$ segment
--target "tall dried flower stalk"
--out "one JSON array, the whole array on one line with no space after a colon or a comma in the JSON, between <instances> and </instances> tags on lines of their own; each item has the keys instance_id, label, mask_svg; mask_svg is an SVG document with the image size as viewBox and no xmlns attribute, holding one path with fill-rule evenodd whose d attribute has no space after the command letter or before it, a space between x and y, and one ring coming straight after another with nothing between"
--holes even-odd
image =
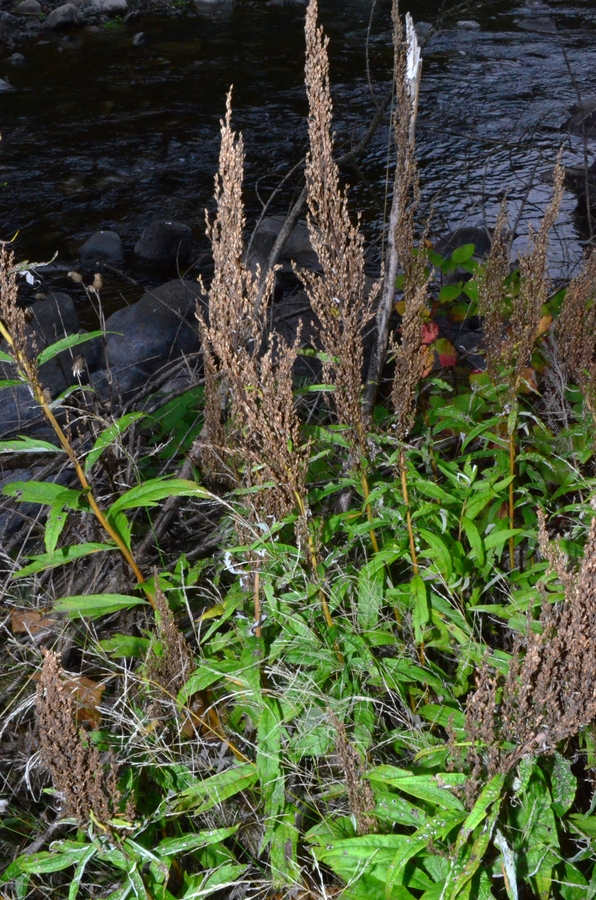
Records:
<instances>
[{"instance_id":1,"label":"tall dried flower stalk","mask_svg":"<svg viewBox=\"0 0 596 900\"><path fill-rule=\"evenodd\" d=\"M415 148L415 135L422 64L412 18L406 15L406 34L400 17L397 0L393 0L392 9L393 24L395 105L392 124L396 157L391 211L388 226L386 261L382 294L377 311L376 326L376 340L367 377L366 398L367 409L372 410L388 346L389 322L394 303L396 279L400 268L404 276L405 328L407 344L404 351L408 358L397 374L395 391L399 397L405 375L403 399L398 402L398 427L403 438L411 426L410 414L415 402L415 391L423 369L421 333L426 300L425 293L427 281L423 259L416 254L415 229L415 215L419 205L420 197ZM414 361L414 377L410 378L408 363Z\"/></svg>"},{"instance_id":2,"label":"tall dried flower stalk","mask_svg":"<svg viewBox=\"0 0 596 900\"><path fill-rule=\"evenodd\" d=\"M415 150L415 134L422 63L412 20L407 14L405 35L397 0L392 1L394 55L394 79L396 98L393 120L393 130L396 158L392 204L388 228L387 257L382 294L377 312L376 325L376 340L367 377L366 404L368 410L372 410L389 343L395 359L395 370L391 395L396 418L395 427L397 439L402 445L414 422L418 385L423 375L425 363L423 340L423 325L426 317L428 276L423 255L416 251L415 232L415 215L419 205L420 195ZM414 574L418 571L417 559L408 494L405 453L402 446L398 458L398 469L406 512L406 519ZM402 320L400 342L388 337L390 316L394 305L396 279L400 268L403 274L404 314Z\"/></svg>"},{"instance_id":3,"label":"tall dried flower stalk","mask_svg":"<svg viewBox=\"0 0 596 900\"><path fill-rule=\"evenodd\" d=\"M527 377L527 371L536 341L541 333L542 306L548 298L550 285L547 269L547 255L550 233L559 211L563 193L564 169L559 158L555 166L553 177L553 196L536 234L530 227L531 250L519 260L520 280L518 293L513 296L507 292L504 282L510 270L506 240L506 211L503 203L497 219L491 250L479 288L478 309L484 320L485 355L488 373L494 385L503 383L506 389L504 396L504 410L509 413L507 437L511 480L509 486L509 526L513 530L515 515L515 477L516 446L515 442L517 399L520 389ZM509 538L509 567L514 568L514 537Z\"/></svg>"},{"instance_id":4,"label":"tall dried flower stalk","mask_svg":"<svg viewBox=\"0 0 596 900\"><path fill-rule=\"evenodd\" d=\"M36 709L42 762L49 771L55 788L62 797L66 815L75 817L79 826L84 829L93 821L105 831L112 833L110 822L117 812L121 797L117 785L117 765L113 756L104 764L97 748L91 745L84 729L77 729L73 698L57 656L53 651L45 651L44 659L36 697ZM127 818L133 818L133 809L127 809Z\"/></svg>"},{"instance_id":5,"label":"tall dried flower stalk","mask_svg":"<svg viewBox=\"0 0 596 900\"><path fill-rule=\"evenodd\" d=\"M508 294L503 283L510 270L506 241L507 218L504 203L497 219L491 249L479 288L478 311L485 319L485 355L488 373L494 382L505 380L508 403L514 403L524 380L536 341L540 334L541 310L549 295L550 285L547 269L547 256L550 233L558 215L563 194L564 168L558 158L553 175L553 195L537 232L530 229L531 249L519 260L520 279L519 292L513 297Z\"/></svg>"},{"instance_id":6,"label":"tall dried flower stalk","mask_svg":"<svg viewBox=\"0 0 596 900\"><path fill-rule=\"evenodd\" d=\"M355 747L349 742L345 726L338 718L333 711L329 710L328 714L336 733L336 751L343 768L350 809L356 821L356 829L358 836L376 832L378 828L377 822L374 816L375 798L369 782L363 778L365 767L361 758Z\"/></svg>"},{"instance_id":7,"label":"tall dried flower stalk","mask_svg":"<svg viewBox=\"0 0 596 900\"><path fill-rule=\"evenodd\" d=\"M241 136L236 136L231 127L231 92L227 98L226 118L221 124L221 143L219 173L216 177L217 214L213 224L208 224L208 235L212 243L215 271L209 291L209 323L205 322L198 313L210 368L209 389L206 403L214 409L213 418L222 410L222 386L230 401L229 426L226 437L232 454L246 463L243 480L248 484L272 484L259 498L263 515L282 518L293 510L303 495L307 456L300 440L298 419L292 394L292 372L299 345L289 347L278 334L265 336L263 316L271 296L274 273L268 273L265 297L258 314L254 308L258 295L259 273L254 275L244 261L242 188L244 154Z\"/></svg>"},{"instance_id":8,"label":"tall dried flower stalk","mask_svg":"<svg viewBox=\"0 0 596 900\"><path fill-rule=\"evenodd\" d=\"M363 406L363 331L372 317L372 307L380 286L376 283L367 297L364 264L364 239L358 224L351 221L348 210L347 193L340 188L339 169L333 157L332 104L329 81L328 41L321 26L317 25L318 7L317 0L310 0L307 10L305 27L306 47L305 82L309 106L308 126L310 146L305 169L308 209L308 225L311 243L319 259L321 273L301 271L299 275L305 286L312 307L319 321L319 335L326 359L323 365L323 379L334 386L333 401L338 421L350 428L361 459L366 456L366 438L369 422Z\"/></svg>"},{"instance_id":9,"label":"tall dried flower stalk","mask_svg":"<svg viewBox=\"0 0 596 900\"><path fill-rule=\"evenodd\" d=\"M569 283L557 323L556 330L559 358L567 375L580 387L593 420L596 425L596 251L593 250L580 274Z\"/></svg>"},{"instance_id":10,"label":"tall dried flower stalk","mask_svg":"<svg viewBox=\"0 0 596 900\"><path fill-rule=\"evenodd\" d=\"M151 648L147 656L145 667L145 672L148 679L156 684L169 694L175 696L184 685L195 666L192 652L183 634L179 631L165 595L159 584L158 571L154 571L156 620L155 627L155 637L159 643L159 653L155 653L155 648Z\"/></svg>"},{"instance_id":11,"label":"tall dried flower stalk","mask_svg":"<svg viewBox=\"0 0 596 900\"><path fill-rule=\"evenodd\" d=\"M483 773L508 772L522 756L553 752L557 744L573 736L596 718L596 515L592 520L580 569L576 576L568 571L563 553L548 540L543 515L539 513L539 540L542 553L549 561L551 570L557 573L565 591L565 602L553 604L544 598L540 620L541 634L527 628L524 654L522 637L518 638L499 704L497 676L486 663L479 674L477 690L468 701L465 731L474 743L470 757L473 768L473 781ZM515 749L509 751L502 745L513 742ZM485 752L475 745L478 741L485 745Z\"/></svg>"},{"instance_id":12,"label":"tall dried flower stalk","mask_svg":"<svg viewBox=\"0 0 596 900\"><path fill-rule=\"evenodd\" d=\"M363 336L367 325L373 317L372 308L380 288L380 283L375 283L367 294L365 273L364 238L360 231L359 222L353 223L349 216L347 191L341 189L338 165L333 157L332 106L329 77L328 41L321 26L317 26L318 10L317 0L310 0L305 21L306 56L305 61L305 83L309 105L308 121L310 150L307 156L305 173L308 209L308 225L311 243L319 259L321 273L303 271L299 273L319 323L319 336L326 358L323 367L323 380L333 385L332 401L338 422L350 429L356 453L348 461L359 466L367 517L372 523L372 512L369 502L369 487L365 467L370 412L366 409L363 392L363 371L364 363ZM374 552L379 549L375 532L371 526L370 537Z\"/></svg>"},{"instance_id":13,"label":"tall dried flower stalk","mask_svg":"<svg viewBox=\"0 0 596 900\"><path fill-rule=\"evenodd\" d=\"M91 509L100 524L114 542L130 567L139 583L143 584L145 580L131 552L126 543L105 517L97 502L83 469L71 444L53 412L51 401L40 383L36 358L32 357L27 341L25 311L18 306L17 299L18 291L16 279L18 270L12 251L3 242L0 246L0 334L6 342L9 353L12 357L18 378L28 385L35 400L39 405L45 417L53 429L62 448L66 453L73 466ZM153 605L151 594L146 590L147 599Z\"/></svg>"},{"instance_id":14,"label":"tall dried flower stalk","mask_svg":"<svg viewBox=\"0 0 596 900\"><path fill-rule=\"evenodd\" d=\"M217 213L213 224L208 224L208 235L212 243L215 271L209 291L209 323L197 312L206 353L211 367L206 403L216 416L222 405L222 392L230 399L226 433L226 449L241 469L244 486L262 486L262 490L251 497L258 506L255 514L259 522L279 520L297 509L296 531L299 540L306 545L310 562L316 571L315 549L307 524L308 513L305 485L309 448L301 440L299 419L294 405L292 376L301 335L291 347L276 333L265 335L264 318L273 288L274 272L267 273L264 294L260 297L259 286L260 273L253 274L244 259L242 186L244 156L242 139L231 130L231 93L227 97L226 118L221 124L220 161L215 190ZM255 622L259 622L258 572L255 594ZM331 620L326 600L322 597L323 608L329 625Z\"/></svg>"}]
</instances>

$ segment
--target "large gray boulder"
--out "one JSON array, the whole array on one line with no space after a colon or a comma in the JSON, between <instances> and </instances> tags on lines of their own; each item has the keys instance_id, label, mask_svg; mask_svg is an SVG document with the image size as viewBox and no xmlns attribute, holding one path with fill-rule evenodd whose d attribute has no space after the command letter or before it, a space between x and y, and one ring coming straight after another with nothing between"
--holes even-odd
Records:
<instances>
[{"instance_id":1,"label":"large gray boulder","mask_svg":"<svg viewBox=\"0 0 596 900\"><path fill-rule=\"evenodd\" d=\"M298 222L294 228L283 249L280 260L282 274L289 275L293 273L293 263L299 268L317 271L320 269L318 258L312 247L308 228L305 222ZM257 230L252 241L248 262L252 271L256 273L257 265L264 271L269 255L285 221L284 217L264 217Z\"/></svg>"},{"instance_id":2,"label":"large gray boulder","mask_svg":"<svg viewBox=\"0 0 596 900\"><path fill-rule=\"evenodd\" d=\"M36 0L22 0L17 6L15 11L18 15L31 16L38 16L42 10L41 4Z\"/></svg>"},{"instance_id":3,"label":"large gray boulder","mask_svg":"<svg viewBox=\"0 0 596 900\"><path fill-rule=\"evenodd\" d=\"M128 10L127 0L84 0L83 6L97 12L110 16L125 15Z\"/></svg>"},{"instance_id":4,"label":"large gray boulder","mask_svg":"<svg viewBox=\"0 0 596 900\"><path fill-rule=\"evenodd\" d=\"M61 30L83 24L84 19L78 8L72 3L66 3L53 10L43 22L43 27L47 29Z\"/></svg>"},{"instance_id":5,"label":"large gray boulder","mask_svg":"<svg viewBox=\"0 0 596 900\"><path fill-rule=\"evenodd\" d=\"M139 240L134 247L134 252L137 259L141 264L157 267L167 267L185 263L189 258L192 247L192 231L190 227L182 223L164 220L157 220L145 228Z\"/></svg>"},{"instance_id":6,"label":"large gray boulder","mask_svg":"<svg viewBox=\"0 0 596 900\"><path fill-rule=\"evenodd\" d=\"M197 302L202 296L198 283L174 280L146 293L137 303L116 312L106 320L108 367L122 371L129 367L138 367L147 374L152 374L164 365L186 354L197 352L201 346L195 314Z\"/></svg>"},{"instance_id":7,"label":"large gray boulder","mask_svg":"<svg viewBox=\"0 0 596 900\"><path fill-rule=\"evenodd\" d=\"M81 260L86 262L101 261L120 262L123 258L123 248L121 238L115 231L107 230L101 230L91 235L79 249Z\"/></svg>"}]
</instances>

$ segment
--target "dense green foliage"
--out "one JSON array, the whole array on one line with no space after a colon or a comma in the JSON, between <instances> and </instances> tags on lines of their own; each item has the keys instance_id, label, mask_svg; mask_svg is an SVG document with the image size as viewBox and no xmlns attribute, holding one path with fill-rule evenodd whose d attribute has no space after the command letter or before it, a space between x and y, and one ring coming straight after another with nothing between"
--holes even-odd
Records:
<instances>
[{"instance_id":1,"label":"dense green foliage","mask_svg":"<svg viewBox=\"0 0 596 900\"><path fill-rule=\"evenodd\" d=\"M591 725L560 745L523 755L509 771L493 771L484 783L471 778L466 706L487 657L503 681L512 662L514 638L537 628L541 606L561 601L562 587L537 549L537 509L542 507L571 559L580 558L592 509L593 427L577 389L569 384L558 398L535 392L520 397L513 428L517 443L515 473L510 474L509 437L513 421L489 379L466 379L462 370L430 372L421 384L419 414L406 449L408 494L418 569L414 575L402 485L395 474L400 449L392 436L390 412L378 406L366 473L371 492L365 502L360 473L347 472L348 432L323 414L304 429L310 443L308 495L319 564L315 575L293 537L292 518L256 529L247 516L246 492L232 492L222 501L195 483L157 475L156 457L170 464L201 432L196 391L188 391L148 418L126 416L99 435L85 462L89 474L137 418L147 451L136 460L137 485L114 498L105 512L130 549L147 526L130 514L176 494L220 506L219 551L214 558L191 564L183 555L158 578L172 612L191 615L192 667L173 697L156 677L155 659L169 652L166 640L142 618L117 615L144 602L140 594L60 598L52 612L94 623L77 631L86 671L107 685L102 703L88 702L98 726L86 738L102 753L112 749L119 763L118 799L110 822L91 821L71 834L37 853L19 856L2 874L18 898L50 892L73 899L87 882L97 885L103 897L202 897L243 882L281 891L294 884L319 897L344 882L344 897L433 898L523 896L577 898L592 897L595 887L591 774L595 747ZM17 574L34 588L31 575L99 551L117 552L115 543L64 545L60 537L69 517L89 516L84 492L30 481L11 485L7 493L48 505L44 550ZM3 845L5 849L35 835L38 806L16 795L3 819ZM3 445L12 452L46 452L48 446L30 439ZM34 594L20 592L4 599L13 609L36 606ZM253 622L254 573L258 571L261 602L260 627ZM239 518L253 538L241 547L233 539ZM507 504L513 478L516 521L511 529ZM319 601L324 591L334 622L328 628ZM557 401L567 412L567 425L554 427ZM475 741L486 767L490 749ZM513 539L515 567L509 567L509 540ZM137 810L132 823L124 812L126 803ZM341 510L337 497L351 498ZM205 704L217 713L210 721Z\"/></svg>"}]
</instances>

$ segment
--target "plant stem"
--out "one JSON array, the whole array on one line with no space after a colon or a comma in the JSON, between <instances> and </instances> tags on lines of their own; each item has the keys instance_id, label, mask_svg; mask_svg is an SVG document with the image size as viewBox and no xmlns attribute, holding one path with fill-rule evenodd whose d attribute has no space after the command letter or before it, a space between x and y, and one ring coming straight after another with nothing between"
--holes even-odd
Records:
<instances>
[{"instance_id":1,"label":"plant stem","mask_svg":"<svg viewBox=\"0 0 596 900\"><path fill-rule=\"evenodd\" d=\"M509 486L509 528L512 530L514 526L515 504L514 495L515 457L515 445L514 436L512 433L509 437L509 467L511 480ZM514 538L512 534L509 539L510 570L513 571L515 566L514 545Z\"/></svg>"},{"instance_id":2,"label":"plant stem","mask_svg":"<svg viewBox=\"0 0 596 900\"><path fill-rule=\"evenodd\" d=\"M315 545L310 531L308 531L308 552L309 560L313 573L317 575L318 563ZM329 608L325 594L321 586L319 589L319 595L324 616L328 627L332 627L333 621ZM295 491L299 512L306 524L307 519L306 512L306 508L303 499L298 491Z\"/></svg>"},{"instance_id":3,"label":"plant stem","mask_svg":"<svg viewBox=\"0 0 596 900\"><path fill-rule=\"evenodd\" d=\"M72 446L54 415L47 400L37 375L36 367L18 347L4 324L0 321L0 333L11 347L16 365L21 377L25 379L32 391L36 400L54 431L73 466L91 508L99 523L115 543L132 570L139 584L144 585L145 579L137 565L129 549L122 538L107 520L96 501L91 487L80 464L77 456ZM143 587L144 592L153 609L155 609L155 601L147 588Z\"/></svg>"},{"instance_id":4,"label":"plant stem","mask_svg":"<svg viewBox=\"0 0 596 900\"><path fill-rule=\"evenodd\" d=\"M367 477L363 467L361 470L361 481L366 507L366 512L369 523L372 523L373 518L369 500L370 492ZM374 528L371 527L369 533L374 553L379 553L379 547Z\"/></svg>"},{"instance_id":5,"label":"plant stem","mask_svg":"<svg viewBox=\"0 0 596 900\"><path fill-rule=\"evenodd\" d=\"M254 575L254 620L255 624L254 629L255 636L259 638L261 637L261 627L260 623L261 619L260 586L260 578L259 573L257 570Z\"/></svg>"},{"instance_id":6,"label":"plant stem","mask_svg":"<svg viewBox=\"0 0 596 900\"><path fill-rule=\"evenodd\" d=\"M412 523L409 501L406 472L405 452L402 448L400 452L399 463L403 499L406 509L406 518L413 569L413 574L418 574L418 565Z\"/></svg>"}]
</instances>

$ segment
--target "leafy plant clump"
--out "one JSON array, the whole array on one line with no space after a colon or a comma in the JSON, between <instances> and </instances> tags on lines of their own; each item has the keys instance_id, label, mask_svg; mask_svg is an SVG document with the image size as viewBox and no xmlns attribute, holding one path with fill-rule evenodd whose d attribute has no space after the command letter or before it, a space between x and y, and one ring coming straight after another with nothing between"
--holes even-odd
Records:
<instances>
[{"instance_id":1,"label":"leafy plant clump","mask_svg":"<svg viewBox=\"0 0 596 900\"><path fill-rule=\"evenodd\" d=\"M216 270L208 286L209 316L197 310L204 360L190 387L175 397L153 393L145 410L105 410L83 383L55 400L43 387L43 364L99 335L75 335L37 353L17 298L17 278L27 269L4 246L0 263L0 361L13 374L0 387L27 384L48 427L48 438L20 437L0 445L16 461L39 460L43 477L12 482L2 491L7 502L36 504L39 514L19 546L3 548L0 753L0 880L4 897L187 900L211 896L427 900L582 900L596 896L596 739L596 585L594 255L566 290L553 291L546 269L548 238L560 204L562 181L557 163L551 207L517 271L510 269L502 212L486 264L476 262L471 244L442 259L414 230L418 189L414 145L420 62L410 21L404 30L394 4L397 161L385 281L367 290L362 236L340 183L332 139L327 43L311 0L306 19L310 151L306 166L309 229L320 272L299 272L320 326L312 347L288 343L268 326L275 272L253 273L245 262L242 200L243 144L232 128L231 95L224 120L214 220L208 223ZM320 383L295 386L295 367L303 353L320 365ZM484 325L470 365L458 345L473 320Z\"/></svg>"}]
</instances>

